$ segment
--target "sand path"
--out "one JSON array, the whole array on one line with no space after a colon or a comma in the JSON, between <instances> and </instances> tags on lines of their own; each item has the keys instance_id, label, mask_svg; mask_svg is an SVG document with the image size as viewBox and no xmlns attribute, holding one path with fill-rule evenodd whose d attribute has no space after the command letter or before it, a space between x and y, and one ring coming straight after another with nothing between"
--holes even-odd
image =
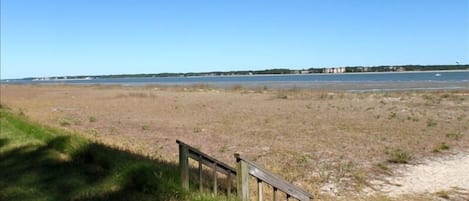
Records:
<instances>
[{"instance_id":1,"label":"sand path","mask_svg":"<svg viewBox=\"0 0 469 201\"><path fill-rule=\"evenodd\" d=\"M451 155L435 159L435 158L424 161L416 165L407 165L398 171L398 176L387 178L388 183L383 186L382 191L387 193L390 195L397 195L411 193L434 193L440 191L455 190L467 194L469 190L469 153L459 153Z\"/></svg>"}]
</instances>

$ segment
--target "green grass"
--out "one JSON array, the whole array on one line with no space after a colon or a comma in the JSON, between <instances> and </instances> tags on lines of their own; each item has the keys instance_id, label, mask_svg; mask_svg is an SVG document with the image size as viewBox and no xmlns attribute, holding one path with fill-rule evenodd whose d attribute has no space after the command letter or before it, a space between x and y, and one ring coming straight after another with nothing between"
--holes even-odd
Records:
<instances>
[{"instance_id":1,"label":"green grass","mask_svg":"<svg viewBox=\"0 0 469 201\"><path fill-rule=\"evenodd\" d=\"M392 163L398 163L403 164L408 163L411 159L412 161L412 156L409 152L399 149L394 149L388 153L389 157L388 161Z\"/></svg>"},{"instance_id":2,"label":"green grass","mask_svg":"<svg viewBox=\"0 0 469 201\"><path fill-rule=\"evenodd\" d=\"M13 114L5 109L0 109L1 118L0 143L0 200L134 200L220 200L216 198L183 191L179 185L179 176L177 164L163 161L154 160L122 150L115 149L98 143L94 143L76 135L65 131L47 127L31 122L23 117Z\"/></svg>"},{"instance_id":3,"label":"green grass","mask_svg":"<svg viewBox=\"0 0 469 201\"><path fill-rule=\"evenodd\" d=\"M436 121L432 119L428 119L427 122L427 127L434 127L438 124L437 123Z\"/></svg>"},{"instance_id":4,"label":"green grass","mask_svg":"<svg viewBox=\"0 0 469 201\"><path fill-rule=\"evenodd\" d=\"M63 127L69 126L71 125L71 121L69 119L65 118L60 118L59 117L58 122L60 126L65 126Z\"/></svg>"},{"instance_id":5,"label":"green grass","mask_svg":"<svg viewBox=\"0 0 469 201\"><path fill-rule=\"evenodd\" d=\"M150 128L151 127L147 124L143 124L145 125L142 125L141 129L142 127L142 130L149 130Z\"/></svg>"},{"instance_id":6,"label":"green grass","mask_svg":"<svg viewBox=\"0 0 469 201\"><path fill-rule=\"evenodd\" d=\"M97 121L97 120L95 116L90 116L89 118L89 122L92 123Z\"/></svg>"},{"instance_id":7,"label":"green grass","mask_svg":"<svg viewBox=\"0 0 469 201\"><path fill-rule=\"evenodd\" d=\"M437 153L444 151L446 151L450 149L450 146L444 142L441 143L436 147L432 150L432 152Z\"/></svg>"},{"instance_id":8,"label":"green grass","mask_svg":"<svg viewBox=\"0 0 469 201\"><path fill-rule=\"evenodd\" d=\"M447 132L446 137L454 140L460 140L463 136L463 134L461 133L456 133L452 132L454 133L448 133Z\"/></svg>"}]
</instances>

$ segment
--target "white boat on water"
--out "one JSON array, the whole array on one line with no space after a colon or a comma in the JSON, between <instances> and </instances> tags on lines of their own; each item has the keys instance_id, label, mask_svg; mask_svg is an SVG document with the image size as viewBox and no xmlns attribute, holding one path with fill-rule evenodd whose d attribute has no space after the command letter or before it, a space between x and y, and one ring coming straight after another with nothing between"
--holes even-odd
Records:
<instances>
[{"instance_id":1,"label":"white boat on water","mask_svg":"<svg viewBox=\"0 0 469 201\"><path fill-rule=\"evenodd\" d=\"M436 74L434 75L438 77L442 75L438 73L436 73Z\"/></svg>"}]
</instances>

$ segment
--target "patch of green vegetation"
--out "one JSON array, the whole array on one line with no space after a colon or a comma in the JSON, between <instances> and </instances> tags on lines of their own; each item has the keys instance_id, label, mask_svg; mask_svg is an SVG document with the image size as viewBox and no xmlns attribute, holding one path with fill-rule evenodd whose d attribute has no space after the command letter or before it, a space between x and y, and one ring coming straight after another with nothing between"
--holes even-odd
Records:
<instances>
[{"instance_id":1,"label":"patch of green vegetation","mask_svg":"<svg viewBox=\"0 0 469 201\"><path fill-rule=\"evenodd\" d=\"M329 99L330 100L334 99L334 94L330 93L324 93L326 92L322 93L321 93L318 98L320 100L325 100Z\"/></svg>"},{"instance_id":2,"label":"patch of green vegetation","mask_svg":"<svg viewBox=\"0 0 469 201\"><path fill-rule=\"evenodd\" d=\"M450 146L444 142L442 143L441 143L436 147L432 150L432 152L437 153L442 152L440 151L445 151L450 149Z\"/></svg>"},{"instance_id":3,"label":"patch of green vegetation","mask_svg":"<svg viewBox=\"0 0 469 201\"><path fill-rule=\"evenodd\" d=\"M408 163L411 159L412 161L412 156L409 152L399 149L395 149L387 153L389 156L389 157L388 161L392 163L398 163L403 164Z\"/></svg>"},{"instance_id":4,"label":"patch of green vegetation","mask_svg":"<svg viewBox=\"0 0 469 201\"><path fill-rule=\"evenodd\" d=\"M299 165L303 165L307 163L310 159L311 158L307 155L303 155L299 157L296 159L297 164Z\"/></svg>"},{"instance_id":5,"label":"patch of green vegetation","mask_svg":"<svg viewBox=\"0 0 469 201\"><path fill-rule=\"evenodd\" d=\"M427 127L434 127L438 124L437 123L436 121L432 119L428 119L427 122Z\"/></svg>"},{"instance_id":6,"label":"patch of green vegetation","mask_svg":"<svg viewBox=\"0 0 469 201\"><path fill-rule=\"evenodd\" d=\"M129 97L142 98L155 98L156 96L156 95L152 93L140 92L129 92L128 95Z\"/></svg>"},{"instance_id":7,"label":"patch of green vegetation","mask_svg":"<svg viewBox=\"0 0 469 201\"><path fill-rule=\"evenodd\" d=\"M59 125L65 127L70 126L71 124L71 120L67 118L59 118L58 121Z\"/></svg>"},{"instance_id":8,"label":"patch of green vegetation","mask_svg":"<svg viewBox=\"0 0 469 201\"><path fill-rule=\"evenodd\" d=\"M197 127L193 129L194 134L195 133L199 133L202 132L202 129Z\"/></svg>"},{"instance_id":9,"label":"patch of green vegetation","mask_svg":"<svg viewBox=\"0 0 469 201\"><path fill-rule=\"evenodd\" d=\"M82 121L79 119L73 119L74 126L75 125L82 125Z\"/></svg>"},{"instance_id":10,"label":"patch of green vegetation","mask_svg":"<svg viewBox=\"0 0 469 201\"><path fill-rule=\"evenodd\" d=\"M278 95L276 97L279 99L288 99L288 95L284 92L280 92L276 94Z\"/></svg>"},{"instance_id":11,"label":"patch of green vegetation","mask_svg":"<svg viewBox=\"0 0 469 201\"><path fill-rule=\"evenodd\" d=\"M177 164L165 161L151 159L122 150L115 149L98 143L94 143L67 131L46 127L29 121L4 109L0 109L0 126L0 200L85 200L213 200L220 199L194 193L194 196L181 189L178 168Z\"/></svg>"},{"instance_id":12,"label":"patch of green vegetation","mask_svg":"<svg viewBox=\"0 0 469 201\"><path fill-rule=\"evenodd\" d=\"M451 95L446 93L444 94L443 94L439 97L444 98L449 98L450 96Z\"/></svg>"},{"instance_id":13,"label":"patch of green vegetation","mask_svg":"<svg viewBox=\"0 0 469 201\"><path fill-rule=\"evenodd\" d=\"M19 109L17 114L20 116L25 116L25 114L23 110L24 109L19 108L21 109Z\"/></svg>"},{"instance_id":14,"label":"patch of green vegetation","mask_svg":"<svg viewBox=\"0 0 469 201\"><path fill-rule=\"evenodd\" d=\"M423 94L422 97L424 100L433 101L433 96L428 94Z\"/></svg>"},{"instance_id":15,"label":"patch of green vegetation","mask_svg":"<svg viewBox=\"0 0 469 201\"><path fill-rule=\"evenodd\" d=\"M389 170L389 167L384 163L378 163L377 166L380 170L387 171Z\"/></svg>"},{"instance_id":16,"label":"patch of green vegetation","mask_svg":"<svg viewBox=\"0 0 469 201\"><path fill-rule=\"evenodd\" d=\"M448 200L450 199L449 192L447 191L439 191L435 193L435 195L441 198Z\"/></svg>"},{"instance_id":17,"label":"patch of green vegetation","mask_svg":"<svg viewBox=\"0 0 469 201\"><path fill-rule=\"evenodd\" d=\"M397 117L397 114L395 112L391 112L388 119L393 119Z\"/></svg>"},{"instance_id":18,"label":"patch of green vegetation","mask_svg":"<svg viewBox=\"0 0 469 201\"><path fill-rule=\"evenodd\" d=\"M86 133L88 133L96 137L97 135L98 137L99 132L98 134L98 130L94 129L90 129L86 131L88 132Z\"/></svg>"},{"instance_id":19,"label":"patch of green vegetation","mask_svg":"<svg viewBox=\"0 0 469 201\"><path fill-rule=\"evenodd\" d=\"M145 125L142 125L141 129L142 127L142 130L149 130L150 128L151 127L147 124L143 124Z\"/></svg>"},{"instance_id":20,"label":"patch of green vegetation","mask_svg":"<svg viewBox=\"0 0 469 201\"><path fill-rule=\"evenodd\" d=\"M224 153L228 151L228 147L226 145L222 145L224 146L220 147L219 151L220 153Z\"/></svg>"},{"instance_id":21,"label":"patch of green vegetation","mask_svg":"<svg viewBox=\"0 0 469 201\"><path fill-rule=\"evenodd\" d=\"M97 121L97 118L94 116L90 116L89 118L89 122L92 123Z\"/></svg>"},{"instance_id":22,"label":"patch of green vegetation","mask_svg":"<svg viewBox=\"0 0 469 201\"><path fill-rule=\"evenodd\" d=\"M462 138L463 136L463 134L461 133L448 133L447 132L446 137L454 140L458 140Z\"/></svg>"},{"instance_id":23,"label":"patch of green vegetation","mask_svg":"<svg viewBox=\"0 0 469 201\"><path fill-rule=\"evenodd\" d=\"M118 134L118 131L116 127L112 126L109 127L109 132L112 134Z\"/></svg>"}]
</instances>

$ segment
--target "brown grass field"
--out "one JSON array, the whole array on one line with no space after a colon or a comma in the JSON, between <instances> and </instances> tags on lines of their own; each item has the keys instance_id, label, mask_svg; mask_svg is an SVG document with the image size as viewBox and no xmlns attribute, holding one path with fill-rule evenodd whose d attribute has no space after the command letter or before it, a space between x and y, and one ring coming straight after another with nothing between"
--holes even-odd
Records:
<instances>
[{"instance_id":1,"label":"brown grass field","mask_svg":"<svg viewBox=\"0 0 469 201\"><path fill-rule=\"evenodd\" d=\"M308 191L325 199L363 197L370 188L379 192L379 187L371 182L394 174L394 170L402 163L416 163L423 159L463 151L469 151L469 90L424 92L418 91L362 93L348 93L339 91L246 89L240 86L227 89L216 89L201 85L185 87L163 87L159 86L137 87L107 86L27 85L1 85L1 103L37 122L52 126L69 129L89 138L138 153L173 161L177 160L178 152L175 140L179 139L229 164L234 165L233 153L238 152ZM412 195L414 199L426 200L425 195ZM373 199L385 199L378 196Z\"/></svg>"}]
</instances>

